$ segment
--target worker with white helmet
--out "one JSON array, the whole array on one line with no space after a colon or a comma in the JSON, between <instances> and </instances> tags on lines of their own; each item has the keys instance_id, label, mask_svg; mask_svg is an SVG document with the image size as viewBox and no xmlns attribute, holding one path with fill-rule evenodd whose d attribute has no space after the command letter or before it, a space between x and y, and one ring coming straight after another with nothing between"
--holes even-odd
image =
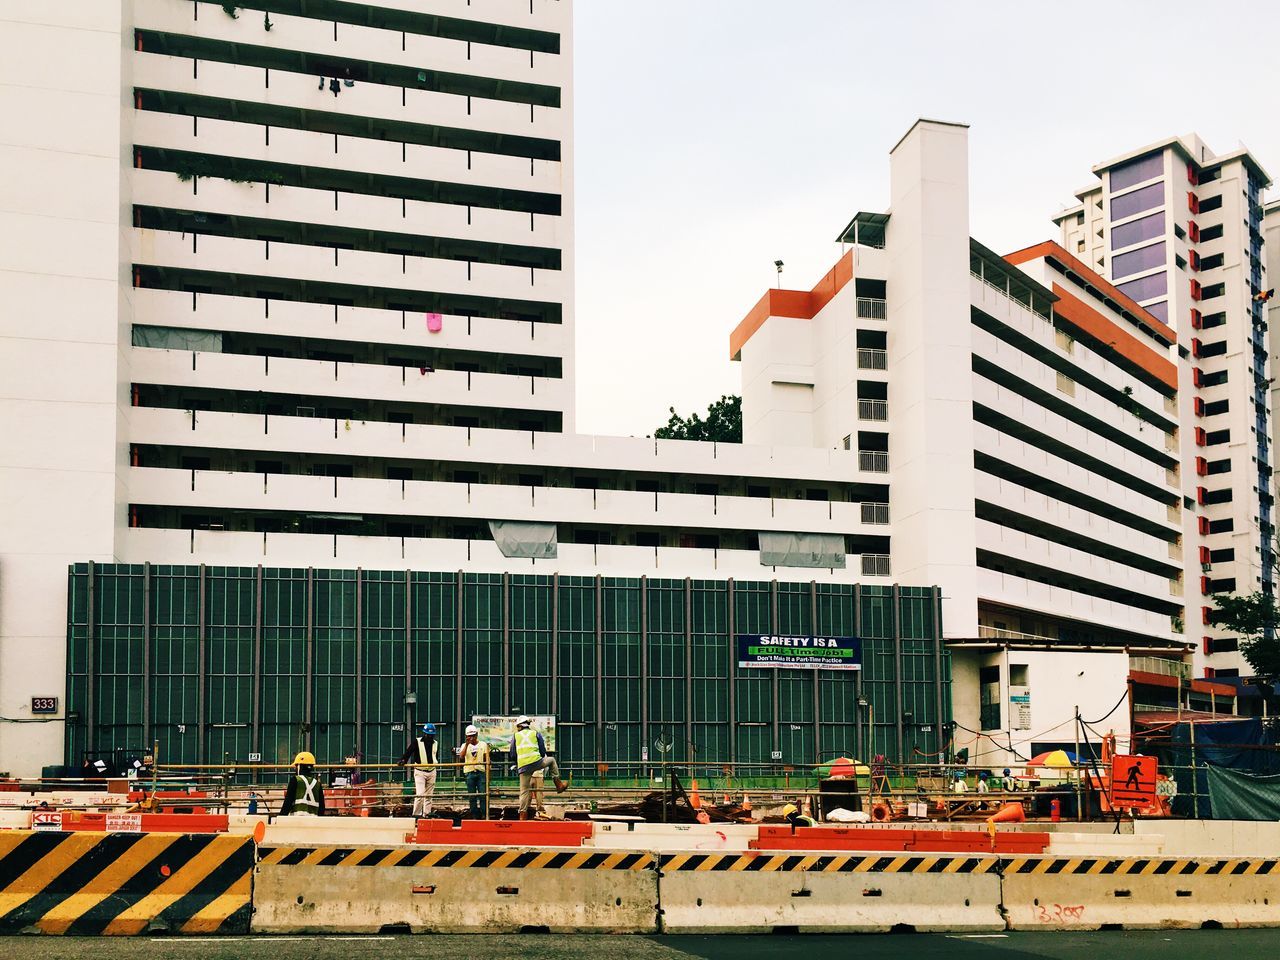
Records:
<instances>
[{"instance_id":1,"label":"worker with white helmet","mask_svg":"<svg viewBox=\"0 0 1280 960\"><path fill-rule=\"evenodd\" d=\"M455 754L462 762L469 803L469 816L474 819L487 819L487 777L489 765L489 745L479 740L477 727L469 724L464 731L465 741L455 749Z\"/></svg>"},{"instance_id":2,"label":"worker with white helmet","mask_svg":"<svg viewBox=\"0 0 1280 960\"><path fill-rule=\"evenodd\" d=\"M439 762L439 753L436 738L437 729L435 723L424 723L421 728L421 734L412 739L397 763L403 766L413 765L414 793L413 813L414 817L430 817L433 805L432 799L437 777L437 766Z\"/></svg>"},{"instance_id":3,"label":"worker with white helmet","mask_svg":"<svg viewBox=\"0 0 1280 960\"><path fill-rule=\"evenodd\" d=\"M300 751L294 759L294 773L286 787L280 815L309 816L323 816L325 811L323 790L319 780L314 771L315 756L310 751Z\"/></svg>"},{"instance_id":4,"label":"worker with white helmet","mask_svg":"<svg viewBox=\"0 0 1280 960\"><path fill-rule=\"evenodd\" d=\"M568 785L561 777L556 759L548 754L544 738L541 733L533 730L529 716L522 715L517 718L515 733L510 748L519 777L519 820L530 819L529 807L531 799L534 774L542 770L548 771L558 792L564 792Z\"/></svg>"}]
</instances>

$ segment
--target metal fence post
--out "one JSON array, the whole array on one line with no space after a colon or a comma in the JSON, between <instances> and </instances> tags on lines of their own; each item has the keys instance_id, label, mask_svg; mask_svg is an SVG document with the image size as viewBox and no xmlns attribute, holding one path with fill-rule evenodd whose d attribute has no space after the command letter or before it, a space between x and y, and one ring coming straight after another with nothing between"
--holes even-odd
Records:
<instances>
[{"instance_id":1,"label":"metal fence post","mask_svg":"<svg viewBox=\"0 0 1280 960\"><path fill-rule=\"evenodd\" d=\"M207 711L208 662L207 637L207 567L200 563L198 570L197 676L198 680L197 699L198 728L197 763L202 764L207 762L207 741L209 729Z\"/></svg>"}]
</instances>

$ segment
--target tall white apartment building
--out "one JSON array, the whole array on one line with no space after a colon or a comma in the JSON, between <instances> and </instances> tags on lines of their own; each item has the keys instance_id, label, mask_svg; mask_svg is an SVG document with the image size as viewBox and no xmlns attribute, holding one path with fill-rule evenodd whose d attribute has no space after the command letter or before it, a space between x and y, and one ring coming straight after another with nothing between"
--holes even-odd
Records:
<instances>
[{"instance_id":1,"label":"tall white apartment building","mask_svg":"<svg viewBox=\"0 0 1280 960\"><path fill-rule=\"evenodd\" d=\"M1201 629L1196 663L1205 676L1236 677L1251 672L1237 650L1236 638L1207 622L1213 593L1248 593L1273 587L1274 533L1268 345L1263 304L1256 298L1266 287L1261 195L1271 180L1255 158L1244 149L1217 156L1195 135L1152 143L1093 167L1099 182L1077 193L1080 203L1057 216L1065 247L1176 331L1183 394L1181 416L1182 491L1188 510L1184 534L1187 545L1188 621Z\"/></svg>"},{"instance_id":2,"label":"tall white apartment building","mask_svg":"<svg viewBox=\"0 0 1280 960\"><path fill-rule=\"evenodd\" d=\"M3 0L0 4L0 115L5 121L0 209L0 716L30 723L0 723L0 769L29 774L63 758L62 715L33 717L31 697L58 697L67 686L68 565L96 563L562 574L567 576L748 579L796 578L890 585L887 468L842 450L586 437L573 433L572 6L569 0L386 0L313 4L299 1L75 0L48 4ZM119 693L156 708L146 669Z\"/></svg>"},{"instance_id":3,"label":"tall white apartment building","mask_svg":"<svg viewBox=\"0 0 1280 960\"><path fill-rule=\"evenodd\" d=\"M812 291L769 290L733 332L729 352L742 366L744 437L751 444L800 438L816 447L856 450L862 466L887 469L893 532L889 562L895 577L939 584L953 666L953 704L957 721L1020 750L1053 741L1041 731L1072 715L1085 689L1116 699L1131 671L1159 674L1168 661L1130 662L1128 655L1181 654L1188 642L1176 331L1057 243L1047 242L1002 258L970 237L966 127L920 120L891 152L891 206L886 213L858 213L837 239L847 248L834 268ZM988 757L1007 758L1014 754L988 747ZM1128 717L1111 718L1122 730Z\"/></svg>"},{"instance_id":4,"label":"tall white apartment building","mask_svg":"<svg viewBox=\"0 0 1280 960\"><path fill-rule=\"evenodd\" d=\"M1274 200L1264 206L1263 220L1264 248L1266 254L1267 288L1263 292L1264 321L1271 358L1280 357L1280 295L1272 292L1280 278L1280 200ZM1274 413L1280 388L1273 378L1271 388L1271 408ZM1272 444L1280 440L1280 427L1274 414L1272 420Z\"/></svg>"}]
</instances>

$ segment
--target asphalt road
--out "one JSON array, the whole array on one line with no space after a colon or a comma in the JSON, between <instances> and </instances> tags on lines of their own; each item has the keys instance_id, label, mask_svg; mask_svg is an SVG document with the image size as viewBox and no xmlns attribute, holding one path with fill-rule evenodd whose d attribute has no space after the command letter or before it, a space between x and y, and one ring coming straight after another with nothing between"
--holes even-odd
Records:
<instances>
[{"instance_id":1,"label":"asphalt road","mask_svg":"<svg viewBox=\"0 0 1280 960\"><path fill-rule=\"evenodd\" d=\"M87 960L108 955L115 960L319 960L368 957L422 960L639 960L811 960L816 954L833 958L855 956L860 960L1030 960L1037 957L1046 960L1167 960L1171 957L1210 957L1231 954L1241 957L1275 956L1280 947L1280 931L1268 930L1060 933L1034 932L1003 935L687 936L600 936L578 935L363 937L185 938L106 938L12 937L3 941L4 960Z\"/></svg>"}]
</instances>

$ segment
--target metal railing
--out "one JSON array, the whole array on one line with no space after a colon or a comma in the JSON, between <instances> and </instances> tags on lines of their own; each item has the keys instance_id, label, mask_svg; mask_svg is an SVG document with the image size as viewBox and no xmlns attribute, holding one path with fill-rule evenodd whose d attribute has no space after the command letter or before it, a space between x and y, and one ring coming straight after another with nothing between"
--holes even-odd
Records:
<instances>
[{"instance_id":1,"label":"metal railing","mask_svg":"<svg viewBox=\"0 0 1280 960\"><path fill-rule=\"evenodd\" d=\"M871 524L884 525L890 522L888 503L864 502L861 505L861 522L865 524Z\"/></svg>"},{"instance_id":2,"label":"metal railing","mask_svg":"<svg viewBox=\"0 0 1280 960\"><path fill-rule=\"evenodd\" d=\"M859 450L859 469L863 471L885 473L889 472L889 456L887 451Z\"/></svg>"},{"instance_id":3,"label":"metal railing","mask_svg":"<svg viewBox=\"0 0 1280 960\"><path fill-rule=\"evenodd\" d=\"M1148 656L1130 657L1130 670L1172 677L1187 680L1191 679L1191 665L1182 661ZM1168 709L1167 706L1155 709Z\"/></svg>"},{"instance_id":4,"label":"metal railing","mask_svg":"<svg viewBox=\"0 0 1280 960\"><path fill-rule=\"evenodd\" d=\"M890 556L877 554L861 554L861 572L863 576L875 576L886 577L890 576Z\"/></svg>"},{"instance_id":5,"label":"metal railing","mask_svg":"<svg viewBox=\"0 0 1280 960\"><path fill-rule=\"evenodd\" d=\"M857 317L863 319L872 319L883 320L887 319L887 300L878 298L858 297L856 303Z\"/></svg>"},{"instance_id":6,"label":"metal railing","mask_svg":"<svg viewBox=\"0 0 1280 960\"><path fill-rule=\"evenodd\" d=\"M1058 636L1050 636L1027 633L989 625L979 624L978 629L978 635L980 639L989 639L1040 643L1060 641Z\"/></svg>"},{"instance_id":7,"label":"metal railing","mask_svg":"<svg viewBox=\"0 0 1280 960\"><path fill-rule=\"evenodd\" d=\"M876 348L865 348L859 347L857 351L857 365L859 369L887 370L887 350Z\"/></svg>"},{"instance_id":8,"label":"metal railing","mask_svg":"<svg viewBox=\"0 0 1280 960\"><path fill-rule=\"evenodd\" d=\"M858 399L858 416L859 420L888 421L887 400L869 399Z\"/></svg>"}]
</instances>

